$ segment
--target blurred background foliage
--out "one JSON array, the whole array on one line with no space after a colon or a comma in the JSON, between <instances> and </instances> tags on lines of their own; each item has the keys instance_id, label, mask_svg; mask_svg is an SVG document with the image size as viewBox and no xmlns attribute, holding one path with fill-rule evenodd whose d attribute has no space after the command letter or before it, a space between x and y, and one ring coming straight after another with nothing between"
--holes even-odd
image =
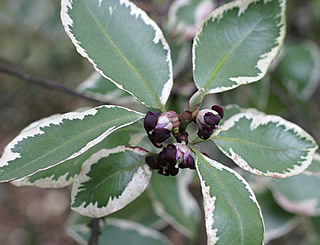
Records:
<instances>
[{"instance_id":1,"label":"blurred background foliage","mask_svg":"<svg viewBox=\"0 0 320 245\"><path fill-rule=\"evenodd\" d=\"M244 108L252 107L269 114L277 114L299 125L308 131L320 145L320 61L320 0L289 0L287 12L287 35L284 48L267 75L262 81L220 94L207 96L203 106L218 103L223 105L237 104ZM0 68L8 65L16 70L54 81L58 84L75 89L94 72L92 66L76 52L74 47L64 31L60 19L60 0L0 0ZM9 184L1 184L0 189L0 244L13 245L31 245L77 244L64 233L64 225L69 215L69 189L55 190L44 190L29 187L17 188ZM56 113L64 113L82 107L95 106L106 102L95 102L54 89L45 88L0 71L0 151L22 129L31 122ZM174 63L175 81L173 93L170 100L170 109L181 111L189 97L195 90L192 80L191 61L191 44L193 32L199 21L189 16L198 1L177 13L175 21L171 23L167 15L173 0L139 0L135 2L151 16L163 28L171 47ZM264 206L269 225L283 228L270 244L274 245L281 244L313 245L320 244L320 218L316 216L308 218L306 214L284 211L273 199L269 190L257 191L258 198ZM188 244L185 238L171 227L161 228L174 244ZM216 150L212 150L212 144L209 151L212 157L230 166L234 166L232 162ZM190 188L200 202L199 186L195 185ZM229 1L213 1L211 7L213 8ZM178 26L178 21L183 22L185 17L188 26ZM200 232L205 237L203 227ZM320 191L314 188L315 193Z\"/></svg>"}]
</instances>

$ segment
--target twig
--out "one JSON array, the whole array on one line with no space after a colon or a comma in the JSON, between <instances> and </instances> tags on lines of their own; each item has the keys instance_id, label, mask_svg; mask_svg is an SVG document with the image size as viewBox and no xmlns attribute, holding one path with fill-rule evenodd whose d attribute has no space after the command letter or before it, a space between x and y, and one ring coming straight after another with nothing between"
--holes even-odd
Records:
<instances>
[{"instance_id":1,"label":"twig","mask_svg":"<svg viewBox=\"0 0 320 245\"><path fill-rule=\"evenodd\" d=\"M90 238L88 244L89 245L98 245L99 236L100 234L99 219L97 218L92 218L90 223L89 225L91 229L91 233Z\"/></svg>"},{"instance_id":2,"label":"twig","mask_svg":"<svg viewBox=\"0 0 320 245\"><path fill-rule=\"evenodd\" d=\"M84 99L94 102L94 103L105 104L105 103L96 99L87 96L76 91L61 84L48 79L43 78L31 75L13 66L3 62L0 62L0 72L9 75L16 77L21 79L35 84L46 88L52 89L63 92L67 94L83 98Z\"/></svg>"},{"instance_id":3,"label":"twig","mask_svg":"<svg viewBox=\"0 0 320 245\"><path fill-rule=\"evenodd\" d=\"M160 11L159 12L159 17L158 24L162 30L164 22L166 16L167 16L168 11L173 1L174 0L165 0L165 1L161 7Z\"/></svg>"}]
</instances>

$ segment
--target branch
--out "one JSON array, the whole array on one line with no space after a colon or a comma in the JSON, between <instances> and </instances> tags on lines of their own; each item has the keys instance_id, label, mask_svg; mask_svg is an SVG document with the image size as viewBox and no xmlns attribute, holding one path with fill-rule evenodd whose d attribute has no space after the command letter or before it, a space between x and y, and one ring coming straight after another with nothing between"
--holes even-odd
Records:
<instances>
[{"instance_id":1,"label":"branch","mask_svg":"<svg viewBox=\"0 0 320 245\"><path fill-rule=\"evenodd\" d=\"M88 244L89 245L98 245L99 236L100 234L99 219L97 218L92 218L90 223L89 226L91 229L91 233L90 238Z\"/></svg>"},{"instance_id":2,"label":"branch","mask_svg":"<svg viewBox=\"0 0 320 245\"><path fill-rule=\"evenodd\" d=\"M46 88L52 89L63 92L70 95L77 96L95 103L105 104L105 103L99 100L92 98L80 93L75 90L65 86L61 84L48 79L43 78L31 75L13 66L6 63L0 61L0 72L8 75L13 76L32 83Z\"/></svg>"}]
</instances>

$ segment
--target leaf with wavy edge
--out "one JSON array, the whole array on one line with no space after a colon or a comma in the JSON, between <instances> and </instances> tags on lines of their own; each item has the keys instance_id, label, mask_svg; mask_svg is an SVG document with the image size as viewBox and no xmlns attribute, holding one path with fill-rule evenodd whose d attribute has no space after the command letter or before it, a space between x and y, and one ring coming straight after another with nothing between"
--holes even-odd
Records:
<instances>
[{"instance_id":1,"label":"leaf with wavy edge","mask_svg":"<svg viewBox=\"0 0 320 245\"><path fill-rule=\"evenodd\" d=\"M43 188L61 188L69 185L73 183L76 177L80 174L82 166L91 155L97 152L102 149L109 149L114 148L120 145L136 146L136 144L132 145L131 142L133 137L135 138L137 134L141 132L143 129L134 126L130 126L119 129L112 133L105 139L100 143L97 144L84 153L72 159L66 161L62 164L53 167L36 173L20 180L11 181L15 186L35 186ZM137 141L133 142L137 144Z\"/></svg>"},{"instance_id":2,"label":"leaf with wavy edge","mask_svg":"<svg viewBox=\"0 0 320 245\"><path fill-rule=\"evenodd\" d=\"M305 215L312 216L320 216L320 194L319 190L320 182L320 176L310 176L303 174L283 179L273 179L271 183L271 187L274 197L277 202L281 207L289 212Z\"/></svg>"},{"instance_id":3,"label":"leaf with wavy edge","mask_svg":"<svg viewBox=\"0 0 320 245\"><path fill-rule=\"evenodd\" d=\"M194 39L193 48L193 70L195 83L198 88L204 88L207 94L218 93L235 88L241 85L258 81L265 75L271 63L278 53L283 43L285 35L285 16L286 0L239 0L224 5L214 10L206 19L203 23Z\"/></svg>"},{"instance_id":4,"label":"leaf with wavy edge","mask_svg":"<svg viewBox=\"0 0 320 245\"><path fill-rule=\"evenodd\" d=\"M72 112L53 117L52 120L46 120L30 129L24 131L8 144L0 160L0 182L8 181L22 178L43 170L50 168L81 155L98 143L105 139L108 135L117 130L133 123L144 117L144 114L123 107L113 106L101 106L81 112Z\"/></svg>"},{"instance_id":5,"label":"leaf with wavy edge","mask_svg":"<svg viewBox=\"0 0 320 245\"><path fill-rule=\"evenodd\" d=\"M215 161L203 155L193 148L196 153L196 167L201 184L205 214L206 227L209 245L219 244L224 245L226 244L231 245L263 244L264 236L264 225L261 211L254 194L247 182L238 174L234 171Z\"/></svg>"},{"instance_id":6,"label":"leaf with wavy edge","mask_svg":"<svg viewBox=\"0 0 320 245\"><path fill-rule=\"evenodd\" d=\"M170 55L170 50L161 30L153 20L148 17L146 13L128 0L62 0L61 5L61 19L66 32L81 55L89 60L100 74L111 81L119 88L127 91L147 107L158 108L165 112L165 105L171 90L173 82L172 73L172 63Z\"/></svg>"},{"instance_id":7,"label":"leaf with wavy edge","mask_svg":"<svg viewBox=\"0 0 320 245\"><path fill-rule=\"evenodd\" d=\"M211 138L222 152L242 168L253 173L260 175L282 178L298 174L305 170L310 164L314 153L318 147L313 138L306 132L298 126L277 116L267 115L257 111L248 110L247 112L237 114L226 120L219 130L217 130Z\"/></svg>"},{"instance_id":8,"label":"leaf with wavy edge","mask_svg":"<svg viewBox=\"0 0 320 245\"><path fill-rule=\"evenodd\" d=\"M135 147L118 146L112 149L103 149L91 156L84 164L80 174L75 181L73 185L71 196L72 201L71 208L82 215L92 217L102 217L117 211L124 207L138 197L145 189L148 185L153 173L145 162L145 156L147 152L141 148Z\"/></svg>"}]
</instances>

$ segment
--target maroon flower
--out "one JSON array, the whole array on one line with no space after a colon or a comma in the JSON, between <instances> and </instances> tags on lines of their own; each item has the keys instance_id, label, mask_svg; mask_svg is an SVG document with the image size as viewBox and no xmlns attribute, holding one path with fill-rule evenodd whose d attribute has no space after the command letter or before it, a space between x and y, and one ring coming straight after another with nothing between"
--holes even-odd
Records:
<instances>
[{"instance_id":1,"label":"maroon flower","mask_svg":"<svg viewBox=\"0 0 320 245\"><path fill-rule=\"evenodd\" d=\"M153 169L158 170L158 173L163 175L170 176L174 176L178 174L180 168L186 168L195 169L195 165L194 160L192 156L190 148L186 145L181 143L176 143L174 144L170 144L161 151L158 156L157 161L151 156L146 157L146 161L152 170Z\"/></svg>"},{"instance_id":2,"label":"maroon flower","mask_svg":"<svg viewBox=\"0 0 320 245\"><path fill-rule=\"evenodd\" d=\"M172 111L169 111L164 113L156 112L156 113L149 111L146 115L146 116L144 120L144 127L147 133L150 140L156 147L161 148L162 144L161 143L168 139L170 137L172 129L179 127L179 118L177 113Z\"/></svg>"},{"instance_id":3,"label":"maroon flower","mask_svg":"<svg viewBox=\"0 0 320 245\"><path fill-rule=\"evenodd\" d=\"M198 136L203 139L208 139L211 135L212 134L214 129L217 128L220 121L223 118L224 114L223 109L219 106L215 105L211 107L211 110L209 109L200 110L197 116L196 121L199 127Z\"/></svg>"}]
</instances>

